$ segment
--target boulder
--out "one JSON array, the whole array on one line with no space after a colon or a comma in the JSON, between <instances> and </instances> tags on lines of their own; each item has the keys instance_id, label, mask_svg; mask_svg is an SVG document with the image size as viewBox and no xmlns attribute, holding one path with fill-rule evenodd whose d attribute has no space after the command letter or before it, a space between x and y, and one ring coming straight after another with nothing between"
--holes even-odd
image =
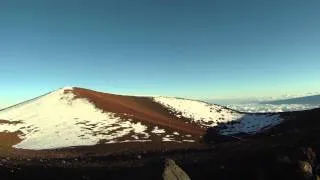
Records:
<instances>
[{"instance_id":1,"label":"boulder","mask_svg":"<svg viewBox=\"0 0 320 180\"><path fill-rule=\"evenodd\" d=\"M162 177L163 175L163 180L190 180L190 177L177 165L176 164L172 159L168 159L165 161L165 165L164 170Z\"/></svg>"},{"instance_id":2,"label":"boulder","mask_svg":"<svg viewBox=\"0 0 320 180\"><path fill-rule=\"evenodd\" d=\"M303 179L311 179L309 180L313 179L314 175L313 177L313 170L312 166L309 162L305 161L300 161L298 162L299 166L299 170L297 171L299 171L302 178Z\"/></svg>"},{"instance_id":3,"label":"boulder","mask_svg":"<svg viewBox=\"0 0 320 180\"><path fill-rule=\"evenodd\" d=\"M315 166L317 163L317 159L316 154L312 148L308 147L304 148L300 148L295 151L293 155L293 158L297 160L306 161L310 163L312 165L310 166Z\"/></svg>"}]
</instances>

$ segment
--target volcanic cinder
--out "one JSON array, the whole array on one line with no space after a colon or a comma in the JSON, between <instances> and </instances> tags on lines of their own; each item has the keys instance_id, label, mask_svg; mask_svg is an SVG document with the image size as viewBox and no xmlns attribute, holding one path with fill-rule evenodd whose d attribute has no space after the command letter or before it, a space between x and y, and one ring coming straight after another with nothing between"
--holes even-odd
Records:
<instances>
[{"instance_id":1,"label":"volcanic cinder","mask_svg":"<svg viewBox=\"0 0 320 180\"><path fill-rule=\"evenodd\" d=\"M0 111L0 133L1 143L11 146L15 148L39 150L40 149L50 149L79 146L93 146L99 144L134 143L158 142L193 143L198 141L205 132L206 128L218 126L224 123L224 128L220 130L220 134L230 135L240 133L247 133L251 134L266 130L282 122L280 116L276 114L248 114L235 111L221 106L193 100L169 97L145 97L127 96L104 93L81 88L71 87L65 87L47 94L5 109Z\"/></svg>"}]
</instances>

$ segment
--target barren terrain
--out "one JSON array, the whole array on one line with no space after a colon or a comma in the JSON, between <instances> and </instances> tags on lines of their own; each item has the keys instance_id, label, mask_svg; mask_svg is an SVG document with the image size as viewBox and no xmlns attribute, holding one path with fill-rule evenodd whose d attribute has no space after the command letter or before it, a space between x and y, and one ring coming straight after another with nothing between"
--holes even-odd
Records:
<instances>
[{"instance_id":1,"label":"barren terrain","mask_svg":"<svg viewBox=\"0 0 320 180\"><path fill-rule=\"evenodd\" d=\"M296 112L251 114L238 112L224 107L191 100L163 97L141 97L125 96L103 93L80 88L70 88L60 90L4 110L0 112L0 175L2 179L78 179L161 179L164 166L164 159L169 158L174 159L179 166L193 179L283 179L300 177L297 162L304 161L309 163L310 158L296 155L307 149L317 154L319 150L318 138L320 134L319 123L320 109ZM240 139L227 142L207 144L201 140L208 127L217 127L222 135L235 136L241 133ZM316 178L318 161L312 159L312 176Z\"/></svg>"}]
</instances>

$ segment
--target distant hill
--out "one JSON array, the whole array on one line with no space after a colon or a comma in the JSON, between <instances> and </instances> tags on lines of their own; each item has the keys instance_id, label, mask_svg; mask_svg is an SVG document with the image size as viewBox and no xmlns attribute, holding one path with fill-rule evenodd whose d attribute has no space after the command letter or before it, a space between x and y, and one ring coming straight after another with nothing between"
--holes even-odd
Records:
<instances>
[{"instance_id":1,"label":"distant hill","mask_svg":"<svg viewBox=\"0 0 320 180\"><path fill-rule=\"evenodd\" d=\"M272 115L266 114L251 114L241 113L218 105L210 104L198 101L171 97L149 97L127 96L98 92L87 89L72 87L66 87L10 107L0 110L0 146L7 146L22 149L32 149L37 150L81 146L92 146L104 144L110 144L135 143L154 143L156 147L160 147L163 143L168 142L180 144L188 144L198 142L208 127L214 127L226 124L220 129L220 134L256 133L276 125L282 122L282 118L276 114Z\"/></svg>"},{"instance_id":2,"label":"distant hill","mask_svg":"<svg viewBox=\"0 0 320 180\"><path fill-rule=\"evenodd\" d=\"M282 104L305 104L316 105L320 104L320 95L312 95L314 96L310 96L295 98L281 100L271 101L267 101L260 103L263 104L273 104L277 105Z\"/></svg>"}]
</instances>

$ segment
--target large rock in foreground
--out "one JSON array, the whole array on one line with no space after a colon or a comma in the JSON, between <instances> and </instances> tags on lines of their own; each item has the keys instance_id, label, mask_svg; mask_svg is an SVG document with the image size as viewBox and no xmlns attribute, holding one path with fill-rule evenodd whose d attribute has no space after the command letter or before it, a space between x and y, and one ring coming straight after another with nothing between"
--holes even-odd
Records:
<instances>
[{"instance_id":1,"label":"large rock in foreground","mask_svg":"<svg viewBox=\"0 0 320 180\"><path fill-rule=\"evenodd\" d=\"M163 174L163 180L191 180L189 176L177 165L176 164L173 160L169 159L167 159L165 163L165 166Z\"/></svg>"}]
</instances>

